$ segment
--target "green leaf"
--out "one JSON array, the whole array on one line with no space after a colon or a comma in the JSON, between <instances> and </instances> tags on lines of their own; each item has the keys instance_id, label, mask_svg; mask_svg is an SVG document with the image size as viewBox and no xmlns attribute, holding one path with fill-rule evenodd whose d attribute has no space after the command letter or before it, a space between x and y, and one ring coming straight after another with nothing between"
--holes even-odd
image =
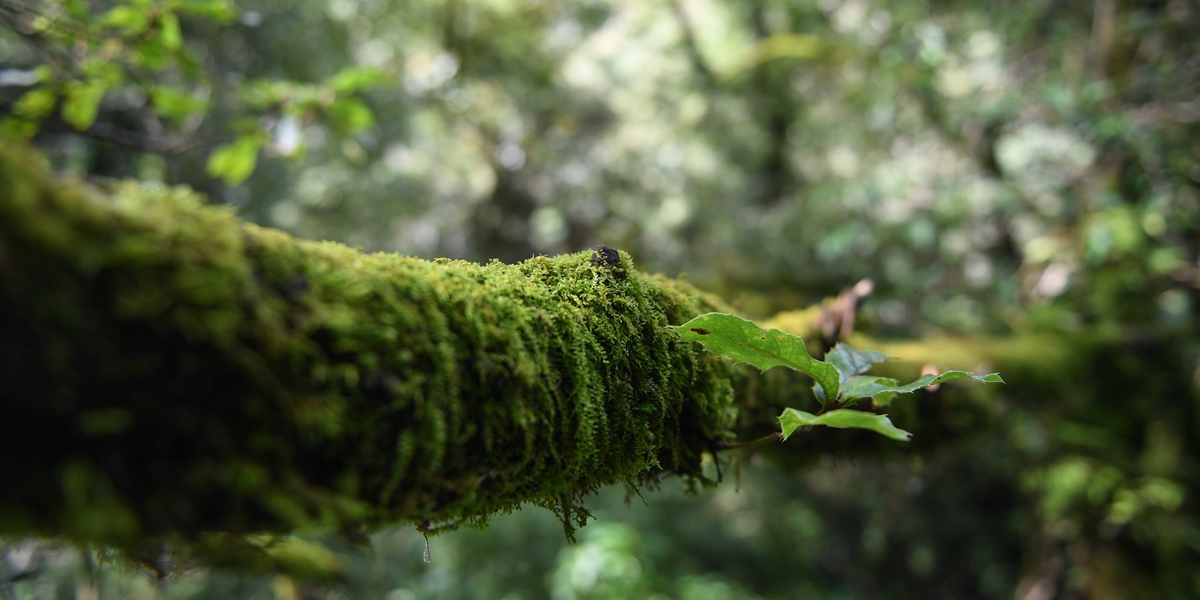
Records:
<instances>
[{"instance_id":1,"label":"green leaf","mask_svg":"<svg viewBox=\"0 0 1200 600\"><path fill-rule=\"evenodd\" d=\"M850 378L865 372L875 363L887 360L888 356L882 353L874 351L861 351L840 342L826 355L825 360L836 368L839 374L839 383L844 386Z\"/></svg>"},{"instance_id":2,"label":"green leaf","mask_svg":"<svg viewBox=\"0 0 1200 600\"><path fill-rule=\"evenodd\" d=\"M387 82L388 78L384 73L373 67L350 67L342 70L326 81L326 85L338 94L348 94L376 87Z\"/></svg>"},{"instance_id":3,"label":"green leaf","mask_svg":"<svg viewBox=\"0 0 1200 600\"><path fill-rule=\"evenodd\" d=\"M251 80L240 86L238 90L238 95L242 101L255 108L264 108L293 99L297 94L298 85L288 82L261 80Z\"/></svg>"},{"instance_id":4,"label":"green leaf","mask_svg":"<svg viewBox=\"0 0 1200 600\"><path fill-rule=\"evenodd\" d=\"M121 4L111 9L99 17L99 22L104 26L115 29L119 29L129 35L135 35L144 31L148 24L149 13L148 8L125 4Z\"/></svg>"},{"instance_id":5,"label":"green leaf","mask_svg":"<svg viewBox=\"0 0 1200 600\"><path fill-rule=\"evenodd\" d=\"M0 130L9 135L17 138L26 140L30 139L36 135L39 129L39 124L14 115L9 115L0 120Z\"/></svg>"},{"instance_id":6,"label":"green leaf","mask_svg":"<svg viewBox=\"0 0 1200 600\"><path fill-rule=\"evenodd\" d=\"M339 98L326 110L338 128L347 133L356 133L368 129L373 126L375 121L373 113L360 99L352 98Z\"/></svg>"},{"instance_id":7,"label":"green leaf","mask_svg":"<svg viewBox=\"0 0 1200 600\"><path fill-rule=\"evenodd\" d=\"M939 375L927 374L908 384L899 385L897 381L889 378L865 376L852 377L846 384L842 391L842 401L863 398L873 398L876 405L885 406L891 402L895 395L902 393L910 393L922 388L953 380L968 378L985 383L1004 383L1002 379L998 373L978 375L963 371L948 371Z\"/></svg>"},{"instance_id":8,"label":"green leaf","mask_svg":"<svg viewBox=\"0 0 1200 600\"><path fill-rule=\"evenodd\" d=\"M786 440L798 427L820 425L838 428L854 428L871 430L887 437L900 441L909 441L913 434L895 427L886 415L878 415L862 411L843 409L835 410L818 415L813 414L791 408L787 408L779 418L782 431L781 439Z\"/></svg>"},{"instance_id":9,"label":"green leaf","mask_svg":"<svg viewBox=\"0 0 1200 600\"><path fill-rule=\"evenodd\" d=\"M839 389L839 373L833 365L812 358L808 353L801 337L774 330L764 331L749 321L733 315L718 313L710 313L697 317L682 325L670 327L685 340L702 342L708 350L739 362L749 363L763 371L776 366L782 366L801 371L812 377L824 390L827 397L837 397Z\"/></svg>"},{"instance_id":10,"label":"green leaf","mask_svg":"<svg viewBox=\"0 0 1200 600\"><path fill-rule=\"evenodd\" d=\"M233 143L223 145L215 149L207 161L206 170L210 176L221 178L229 186L234 186L243 182L253 171L256 165L259 151L264 142L261 135L248 135L241 137Z\"/></svg>"},{"instance_id":11,"label":"green leaf","mask_svg":"<svg viewBox=\"0 0 1200 600\"><path fill-rule=\"evenodd\" d=\"M16 102L13 106L13 114L17 115L29 120L39 120L50 114L54 109L57 103L57 94L52 87L40 87L25 92Z\"/></svg>"},{"instance_id":12,"label":"green leaf","mask_svg":"<svg viewBox=\"0 0 1200 600\"><path fill-rule=\"evenodd\" d=\"M162 45L152 40L146 40L136 44L135 62L140 65L153 72L157 72L165 70L171 64L169 60L170 55L165 53Z\"/></svg>"},{"instance_id":13,"label":"green leaf","mask_svg":"<svg viewBox=\"0 0 1200 600\"><path fill-rule=\"evenodd\" d=\"M90 11L89 3L85 0L66 0L65 5L70 15L77 19L84 19L88 18Z\"/></svg>"},{"instance_id":14,"label":"green leaf","mask_svg":"<svg viewBox=\"0 0 1200 600\"><path fill-rule=\"evenodd\" d=\"M65 96L62 108L62 114L63 120L76 129L82 131L87 130L95 121L97 117L100 103L106 90L103 84L93 79L86 82L74 82L66 85Z\"/></svg>"},{"instance_id":15,"label":"green leaf","mask_svg":"<svg viewBox=\"0 0 1200 600\"><path fill-rule=\"evenodd\" d=\"M165 10L160 16L160 39L164 47L173 51L178 50L182 44L182 35L178 18L174 13Z\"/></svg>"},{"instance_id":16,"label":"green leaf","mask_svg":"<svg viewBox=\"0 0 1200 600\"><path fill-rule=\"evenodd\" d=\"M178 121L185 119L193 114L206 112L209 103L204 99L184 90L162 86L157 86L150 90L149 96L156 112L161 116Z\"/></svg>"},{"instance_id":17,"label":"green leaf","mask_svg":"<svg viewBox=\"0 0 1200 600\"><path fill-rule=\"evenodd\" d=\"M220 23L229 23L237 18L238 12L229 0L186 0L177 7L177 11L192 14L214 20Z\"/></svg>"}]
</instances>

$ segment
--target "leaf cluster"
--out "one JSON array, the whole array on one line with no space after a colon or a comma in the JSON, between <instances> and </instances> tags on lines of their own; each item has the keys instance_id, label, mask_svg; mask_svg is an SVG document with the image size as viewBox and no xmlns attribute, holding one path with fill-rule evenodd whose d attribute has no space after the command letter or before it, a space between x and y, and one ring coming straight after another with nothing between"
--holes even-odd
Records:
<instances>
[{"instance_id":1,"label":"leaf cluster","mask_svg":"<svg viewBox=\"0 0 1200 600\"><path fill-rule=\"evenodd\" d=\"M820 411L815 414L788 407L779 418L781 429L780 438L785 440L799 429L805 430L818 425L839 428L867 429L898 441L908 441L912 434L894 426L886 415L851 408L861 399L870 399L875 407L887 407L897 394L908 393L948 381L967 378L984 383L1004 383L998 373L980 375L954 370L938 374L927 374L914 381L901 385L896 379L864 375L874 364L886 360L888 356L879 352L858 350L845 344L839 344L827 354L825 361L813 358L809 353L801 336L785 333L775 329L763 330L750 321L730 314L708 313L671 328L685 340L700 342L710 351L740 363L748 363L763 371L780 366L803 372L815 380L814 393L821 405Z\"/></svg>"},{"instance_id":2,"label":"leaf cluster","mask_svg":"<svg viewBox=\"0 0 1200 600\"><path fill-rule=\"evenodd\" d=\"M23 40L36 49L40 64L22 74L21 83L28 87L14 102L0 124L0 130L24 140L37 135L46 120L56 117L75 131L134 144L155 152L176 153L206 145L216 145L207 160L206 172L232 186L242 183L255 169L261 149L282 157L302 155L304 148L301 126L320 119L338 133L349 136L374 126L375 116L358 94L387 82L389 78L373 67L347 67L317 85L285 80L252 80L236 83L233 90L222 91L221 77L213 77L185 39L187 19L225 25L233 24L242 13L230 0L122 0L103 11L82 0L54 0L25 5L0 5L0 21L20 34ZM213 108L215 88L216 99L237 104L227 127L235 138L229 142L197 140L197 131ZM132 108L152 124L149 136L117 128L105 122L106 100L108 109Z\"/></svg>"}]
</instances>

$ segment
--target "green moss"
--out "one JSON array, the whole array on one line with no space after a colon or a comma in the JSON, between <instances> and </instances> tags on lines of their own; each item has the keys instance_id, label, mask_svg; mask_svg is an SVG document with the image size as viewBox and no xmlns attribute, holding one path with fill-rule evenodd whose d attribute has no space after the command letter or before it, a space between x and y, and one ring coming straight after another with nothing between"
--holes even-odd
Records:
<instances>
[{"instance_id":1,"label":"green moss","mask_svg":"<svg viewBox=\"0 0 1200 600\"><path fill-rule=\"evenodd\" d=\"M0 410L0 466L9 480L29 483L0 489L0 535L50 534L126 545L152 535L274 531L409 522L428 530L470 522L529 503L554 509L568 526L583 522L582 497L607 483L640 483L664 471L699 480L701 456L730 438L733 425L731 368L665 329L714 307L714 301L683 284L640 274L625 253L611 267L588 252L512 265L420 260L391 254L367 254L340 244L299 241L279 231L247 225L187 190L120 183L101 190L52 176L29 151L7 143L0 149Z\"/></svg>"}]
</instances>

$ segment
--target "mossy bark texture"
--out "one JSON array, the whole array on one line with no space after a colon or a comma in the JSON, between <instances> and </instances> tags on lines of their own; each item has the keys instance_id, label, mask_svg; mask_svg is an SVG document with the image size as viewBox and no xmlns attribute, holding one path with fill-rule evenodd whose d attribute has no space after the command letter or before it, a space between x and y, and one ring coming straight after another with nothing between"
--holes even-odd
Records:
<instances>
[{"instance_id":1,"label":"mossy bark texture","mask_svg":"<svg viewBox=\"0 0 1200 600\"><path fill-rule=\"evenodd\" d=\"M663 471L701 479L701 456L731 438L734 369L665 328L718 306L687 285L640 274L625 254L584 253L511 265L422 260L389 254L370 254L338 244L300 241L282 232L240 223L230 211L208 206L189 190L127 183L99 188L54 177L32 152L10 143L0 149L0 473L0 536L43 534L121 544L166 534L192 537L208 531L249 532L410 522L425 528L461 524L529 503L550 507L569 524L583 519L580 497L605 484L641 482Z\"/></svg>"}]
</instances>

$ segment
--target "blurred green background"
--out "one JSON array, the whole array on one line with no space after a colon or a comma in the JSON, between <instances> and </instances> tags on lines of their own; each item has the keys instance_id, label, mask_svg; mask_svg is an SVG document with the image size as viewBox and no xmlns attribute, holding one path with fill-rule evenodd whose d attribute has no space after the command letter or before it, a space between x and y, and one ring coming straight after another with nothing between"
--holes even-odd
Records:
<instances>
[{"instance_id":1,"label":"blurred green background","mask_svg":"<svg viewBox=\"0 0 1200 600\"><path fill-rule=\"evenodd\" d=\"M741 478L691 497L668 479L658 491L607 490L591 502L597 520L568 545L553 514L532 509L494 519L486 531L458 531L431 539L432 564L422 562L424 540L411 529L375 532L371 552L316 532L308 550L339 574L333 582L189 566L161 580L98 549L14 539L0 547L0 598L555 598L837 598L1195 598L1200 596L1200 17L1198 2L849 0L254 0L0 1L0 107L8 131L32 138L58 169L89 177L126 177L192 186L247 219L306 237L425 257L515 260L606 245L629 251L643 270L684 277L758 318L817 303L866 277L876 286L858 313L857 329L884 341L958 335L981 343L1032 333L1056 337L1080 358L1024 378L1037 384L944 389L912 401L930 410L970 401L980 414L956 439L861 456L814 445L738 455ZM1094 351L1096 338L1115 342L1116 350Z\"/></svg>"}]
</instances>

